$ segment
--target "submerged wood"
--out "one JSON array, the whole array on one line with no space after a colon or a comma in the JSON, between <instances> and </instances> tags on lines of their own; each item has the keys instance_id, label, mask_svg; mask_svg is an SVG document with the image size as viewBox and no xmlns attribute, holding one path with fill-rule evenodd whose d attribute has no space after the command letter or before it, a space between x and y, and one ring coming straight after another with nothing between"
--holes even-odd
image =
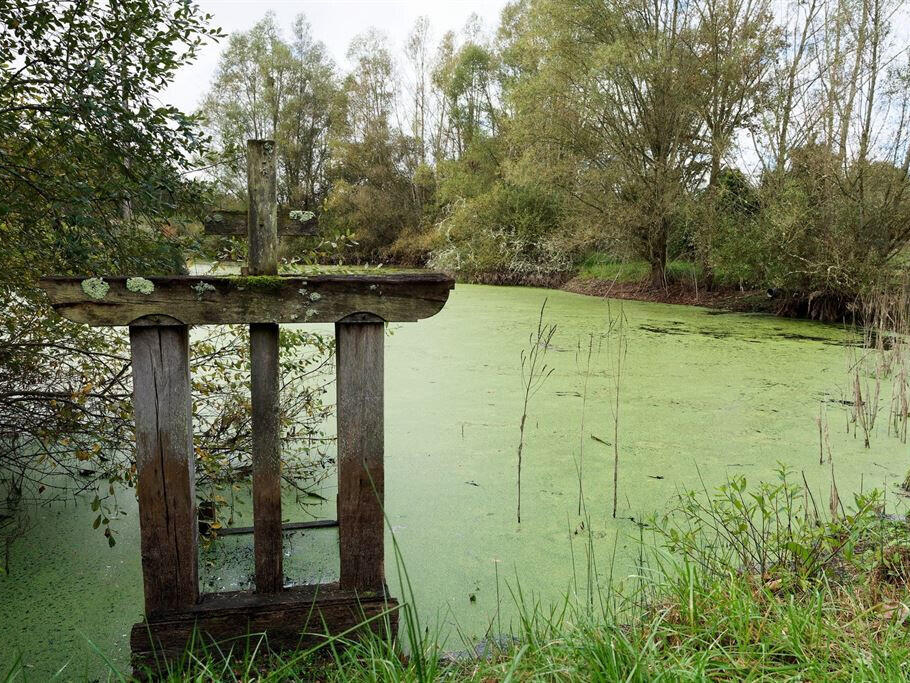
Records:
<instances>
[{"instance_id":1,"label":"submerged wood","mask_svg":"<svg viewBox=\"0 0 910 683\"><path fill-rule=\"evenodd\" d=\"M185 325L210 324L335 322L354 314L370 313L387 322L411 322L430 317L443 307L455 282L448 275L432 272L381 274L336 274L229 277L188 276L144 278L154 286L148 294L129 290L126 277L103 278L108 287L101 298L93 298L82 289L85 278L59 277L42 278L40 285L48 294L52 306L60 315L70 320L95 326L123 326L145 316L167 316Z\"/></svg>"}]
</instances>

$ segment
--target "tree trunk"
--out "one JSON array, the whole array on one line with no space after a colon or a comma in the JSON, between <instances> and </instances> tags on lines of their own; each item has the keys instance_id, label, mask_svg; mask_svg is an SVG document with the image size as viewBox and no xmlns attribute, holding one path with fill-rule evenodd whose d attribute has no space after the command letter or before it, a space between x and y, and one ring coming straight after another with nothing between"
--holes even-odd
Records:
<instances>
[{"instance_id":1,"label":"tree trunk","mask_svg":"<svg viewBox=\"0 0 910 683\"><path fill-rule=\"evenodd\" d=\"M665 218L661 218L659 222L659 227L652 236L649 245L649 249L648 260L650 268L650 273L649 282L651 287L655 289L666 289L668 284L666 268L667 264L667 245L669 230L669 221Z\"/></svg>"}]
</instances>

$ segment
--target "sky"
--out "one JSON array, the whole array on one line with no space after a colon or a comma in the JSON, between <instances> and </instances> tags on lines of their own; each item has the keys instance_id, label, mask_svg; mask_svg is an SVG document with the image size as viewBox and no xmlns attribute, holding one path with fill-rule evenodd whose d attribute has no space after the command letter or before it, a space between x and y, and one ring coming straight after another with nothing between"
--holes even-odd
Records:
<instances>
[{"instance_id":1,"label":"sky","mask_svg":"<svg viewBox=\"0 0 910 683\"><path fill-rule=\"evenodd\" d=\"M406 38L417 18L424 15L429 18L434 42L449 30L460 31L472 14L476 13L489 31L497 25L500 12L508 0L260 0L256 2L245 0L202 0L197 2L203 11L213 15L215 24L228 33L247 30L269 11L275 13L278 25L289 31L292 20L302 12L311 24L313 36L325 44L338 65L346 66L345 54L353 36L374 27L384 31L400 59ZM162 99L188 113L194 110L207 90L216 70L219 55L224 45L223 41L204 46L195 64L182 68Z\"/></svg>"}]
</instances>

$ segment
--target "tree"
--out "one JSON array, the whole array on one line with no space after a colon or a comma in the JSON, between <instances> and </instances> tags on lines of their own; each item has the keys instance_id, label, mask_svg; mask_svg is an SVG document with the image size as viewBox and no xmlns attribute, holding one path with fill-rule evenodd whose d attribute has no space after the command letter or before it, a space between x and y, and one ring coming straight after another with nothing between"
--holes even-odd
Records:
<instances>
[{"instance_id":1,"label":"tree","mask_svg":"<svg viewBox=\"0 0 910 683\"><path fill-rule=\"evenodd\" d=\"M333 186L327 202L327 224L333 229L346 233L353 232L358 243L357 256L362 259L375 261L381 259L404 229L415 226L420 219L418 204L412 190L412 180L408 173L410 161L418 156L415 141L392 125L399 79L385 36L374 29L353 39L347 57L355 66L344 82L344 116L340 117L333 144Z\"/></svg>"},{"instance_id":2,"label":"tree","mask_svg":"<svg viewBox=\"0 0 910 683\"><path fill-rule=\"evenodd\" d=\"M206 198L205 186L187 179L193 159L206 152L207 140L195 119L157 101L179 67L192 60L202 42L221 36L197 6L181 0L96 0L92 2L35 2L0 0L4 25L0 38L0 240L0 415L0 543L21 531L22 500L49 500L65 493L92 493L97 525L113 545L117 488L134 484L130 369L125 331L93 329L67 322L53 314L34 281L44 274L99 275L148 275L186 272L176 225L182 215L195 216ZM207 496L244 476L249 460L243 449L249 437L248 356L245 338L230 328L193 341L198 492ZM321 472L317 426L323 418L322 385L307 389L301 381L321 369L333 349L318 336L292 333L282 339L294 362L285 369L287 385L284 425L290 438L297 438L301 454L285 471L302 481Z\"/></svg>"},{"instance_id":3,"label":"tree","mask_svg":"<svg viewBox=\"0 0 910 683\"><path fill-rule=\"evenodd\" d=\"M243 153L247 139L275 139L279 153L279 199L308 210L319 211L328 192L327 168L329 157L329 139L337 89L335 68L323 44L313 39L305 16L299 15L293 25L291 43L283 38L272 14L268 14L249 31L232 34L222 55L210 89L203 101L201 112L217 148L217 159L212 172L219 190L240 200L246 192L246 170Z\"/></svg>"},{"instance_id":4,"label":"tree","mask_svg":"<svg viewBox=\"0 0 910 683\"><path fill-rule=\"evenodd\" d=\"M1 0L0 9L5 24L0 34L0 233L4 243L0 258L0 533L20 500L31 495L54 496L47 474L54 474L57 486L93 487L100 462L124 445L104 440L122 426L123 390L122 337L78 327L53 317L35 286L36 277L49 273L172 273L185 268L175 242L166 236L167 219L180 209L191 210L201 197L199 185L187 182L182 173L190 157L205 143L192 118L158 102L159 95L180 66L192 60L203 41L220 36L196 6L170 0L35 3L17 0Z\"/></svg>"},{"instance_id":5,"label":"tree","mask_svg":"<svg viewBox=\"0 0 910 683\"><path fill-rule=\"evenodd\" d=\"M692 5L678 0L574 0L532 2L536 38L547 40L548 58L529 83L514 94L521 102L519 109L533 112L526 124L540 144L555 148L564 161L568 153L574 160L567 164L560 185L580 204L601 214L601 220L616 223L634 252L650 264L652 286L665 287L668 246L681 205L703 178L709 153L697 104L701 76L698 63L689 47L694 41L695 12Z\"/></svg>"},{"instance_id":6,"label":"tree","mask_svg":"<svg viewBox=\"0 0 910 683\"><path fill-rule=\"evenodd\" d=\"M701 95L695 102L703 122L710 147L710 163L708 175L708 191L700 196L696 235L696 250L701 267L704 284L709 289L714 283L712 249L719 222L728 217L719 213L723 211L725 199L717 190L725 158L738 147L738 138L744 133L753 129L770 85L770 74L781 45L781 30L775 23L769 0L700 0L695 3L696 21L691 49L702 75Z\"/></svg>"}]
</instances>

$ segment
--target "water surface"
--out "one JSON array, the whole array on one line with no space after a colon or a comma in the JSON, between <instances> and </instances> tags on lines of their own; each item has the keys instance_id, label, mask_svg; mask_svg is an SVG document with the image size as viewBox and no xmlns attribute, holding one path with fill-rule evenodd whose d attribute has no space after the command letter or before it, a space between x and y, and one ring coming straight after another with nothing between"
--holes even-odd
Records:
<instances>
[{"instance_id":1,"label":"water surface","mask_svg":"<svg viewBox=\"0 0 910 683\"><path fill-rule=\"evenodd\" d=\"M835 470L840 491L892 485L908 468L907 447L886 434L883 414L870 450L846 431L845 408L849 335L837 327L756 315L722 314L699 308L633 302L609 303L614 316L621 307L628 321L628 352L621 394L619 520L611 519L612 451L590 437L612 442L610 343L593 356L583 437L580 433L584 356L577 353L592 333L598 341L605 330L609 304L596 298L546 290L459 285L442 313L421 323L393 325L386 339L386 501L389 520L405 559L423 620L449 634L452 649L462 648L455 630L479 639L496 615L497 571L503 606L498 610L505 627L513 616L506 582L551 601L573 586L573 557L581 578L587 533L579 533L577 461L583 444L583 490L601 580L606 580L615 553L614 576L620 579L634 570L639 520L660 509L677 489L720 483L733 474L756 480L773 478L779 461L804 472L818 499L827 501L831 466L819 466L816 422L821 401L826 405ZM142 596L135 514L119 524L118 544L112 549L90 526L93 516L86 500L33 512L34 531L12 549L12 576L0 579L0 662L8 662L21 650L37 681L66 663L71 676L105 671L89 640L117 666L127 666L129 626L141 618ZM530 405L523 468L522 525L515 518L516 451L522 398L520 356L546 297L548 320L559 325L546 359L555 371ZM337 575L334 530L295 534L288 547L287 573L301 581ZM204 589L242 587L249 578L251 539L234 537L203 557ZM390 540L387 536L387 574L393 594L401 596ZM131 494L125 492L126 509L133 510Z\"/></svg>"}]
</instances>

